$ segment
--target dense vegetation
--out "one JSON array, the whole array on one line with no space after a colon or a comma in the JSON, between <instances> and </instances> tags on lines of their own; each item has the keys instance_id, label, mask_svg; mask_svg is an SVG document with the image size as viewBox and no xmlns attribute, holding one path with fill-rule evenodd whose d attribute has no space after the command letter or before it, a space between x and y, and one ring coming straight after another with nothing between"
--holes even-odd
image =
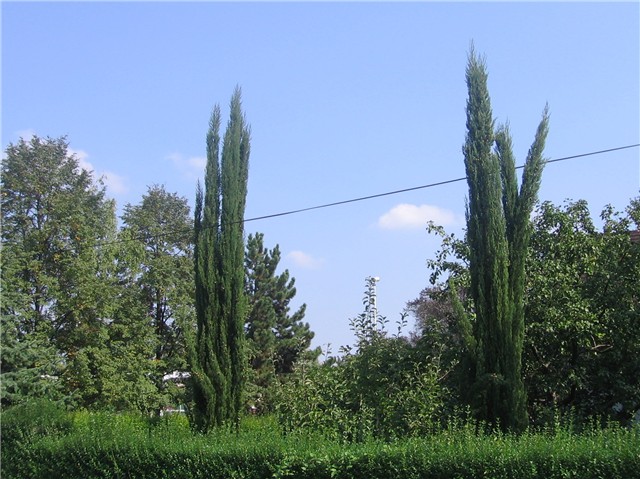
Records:
<instances>
[{"instance_id":1,"label":"dense vegetation","mask_svg":"<svg viewBox=\"0 0 640 479\"><path fill-rule=\"evenodd\" d=\"M640 468L640 327L640 240L640 198L632 200L623 214L606 206L601 216L603 228L596 228L585 201L535 205L547 125L546 109L527 161L522 187L518 190L508 130L493 125L483 62L472 53L469 60L468 134L464 149L470 190L467 233L461 240L430 223L427 230L442 237L441 249L429 262L430 284L401 314L397 333L390 334L387 319L378 315L373 278L366 278L363 313L350 320L356 342L320 364L318 350L310 350L313 333L304 319L305 306L291 313L289 304L297 292L288 271L279 272L279 245L269 250L261 233L244 236L243 217L248 170L249 136L237 89L232 98L230 118L223 142L219 136L220 108L214 108L207 140L207 164L204 193L198 186L194 220L186 200L153 184L138 205L125 204L119 228L114 201L106 199L104 185L80 167L65 138L34 138L9 145L2 166L1 381L3 477L620 477L633 477ZM410 314L417 322L410 336L400 334ZM187 415L164 414L177 406L186 406Z\"/></svg>"},{"instance_id":2,"label":"dense vegetation","mask_svg":"<svg viewBox=\"0 0 640 479\"><path fill-rule=\"evenodd\" d=\"M477 432L472 425L454 425L436 435L390 443L375 441L347 445L315 435L282 435L276 422L267 417L247 417L242 423L238 434L222 429L208 435L193 435L184 416L144 419L139 416L79 412L73 413L62 412L51 406L38 404L31 407L18 407L7 413L4 419L2 477L7 479L22 478L90 479L119 477L192 479L197 478L414 478L457 479L485 477L514 478L617 478L632 479L640 477L640 432L636 430L586 427L578 435L571 424L553 426L540 433L528 433L518 436Z\"/></svg>"},{"instance_id":3,"label":"dense vegetation","mask_svg":"<svg viewBox=\"0 0 640 479\"><path fill-rule=\"evenodd\" d=\"M149 414L191 403L193 396L189 374L189 344L196 346L196 325L193 223L186 198L167 192L163 186L151 185L139 204L125 204L118 230L114 202L106 199L104 186L78 165L78 159L70 153L66 139L33 138L28 142L22 140L8 147L2 167L2 242L1 365L0 398L3 409L39 397L63 402L70 409L133 411ZM238 345L243 355L239 362L245 364L244 353L255 355L261 347L258 336L272 345L263 361L275 364L274 376L291 372L297 357L316 358L319 354L308 350L313 333L304 319L304 308L290 315L288 304L296 293L287 271L277 274L279 256L256 256L250 243L245 268L245 256L241 242L235 286L251 307L247 314L240 315L240 332L246 330L247 346ZM248 382L233 413L258 403L264 411L270 409L273 383L267 391L257 375L247 374ZM269 303L276 313L276 329L264 329L258 309Z\"/></svg>"}]
</instances>

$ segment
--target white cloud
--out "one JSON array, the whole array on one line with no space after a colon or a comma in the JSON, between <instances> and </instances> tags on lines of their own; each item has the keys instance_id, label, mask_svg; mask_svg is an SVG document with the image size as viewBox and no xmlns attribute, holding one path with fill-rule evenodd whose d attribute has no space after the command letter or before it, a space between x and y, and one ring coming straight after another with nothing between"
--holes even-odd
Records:
<instances>
[{"instance_id":1,"label":"white cloud","mask_svg":"<svg viewBox=\"0 0 640 479\"><path fill-rule=\"evenodd\" d=\"M459 221L455 214L448 210L432 205L427 205L399 204L381 216L378 220L378 226L383 229L415 229L425 227L430 220L439 225L445 226L455 224Z\"/></svg>"},{"instance_id":2,"label":"white cloud","mask_svg":"<svg viewBox=\"0 0 640 479\"><path fill-rule=\"evenodd\" d=\"M318 269L324 264L324 260L316 258L304 252L297 250L290 252L286 257L291 260L296 266L306 269Z\"/></svg>"},{"instance_id":3,"label":"white cloud","mask_svg":"<svg viewBox=\"0 0 640 479\"><path fill-rule=\"evenodd\" d=\"M128 188L126 185L126 179L121 176L109 171L105 171L102 175L103 180L108 189L115 194L123 194L127 192Z\"/></svg>"},{"instance_id":4,"label":"white cloud","mask_svg":"<svg viewBox=\"0 0 640 479\"><path fill-rule=\"evenodd\" d=\"M94 166L86 159L90 156L83 150L77 150L69 148L69 153L74 155L78 161L78 166L81 168L94 175L94 177L102 179L109 192L113 194L125 194L128 190L125 178L110 171L105 171L100 173L96 172Z\"/></svg>"},{"instance_id":5,"label":"white cloud","mask_svg":"<svg viewBox=\"0 0 640 479\"><path fill-rule=\"evenodd\" d=\"M18 138L22 138L25 142L29 142L35 135L35 131L32 129L27 129L23 130L20 130L15 133Z\"/></svg>"},{"instance_id":6,"label":"white cloud","mask_svg":"<svg viewBox=\"0 0 640 479\"><path fill-rule=\"evenodd\" d=\"M176 167L179 170L189 179L194 179L203 177L206 165L206 157L192 156L194 157L185 157L179 153L172 153L165 158L170 160Z\"/></svg>"},{"instance_id":7,"label":"white cloud","mask_svg":"<svg viewBox=\"0 0 640 479\"><path fill-rule=\"evenodd\" d=\"M72 148L68 148L68 153L75 156L78 161L78 164L80 168L84 169L89 172L93 173L95 171L93 166L87 159L89 155L83 150L76 150Z\"/></svg>"},{"instance_id":8,"label":"white cloud","mask_svg":"<svg viewBox=\"0 0 640 479\"><path fill-rule=\"evenodd\" d=\"M189 167L196 169L196 170L201 172L205 170L207 159L204 157L192 157L188 159L188 163Z\"/></svg>"}]
</instances>

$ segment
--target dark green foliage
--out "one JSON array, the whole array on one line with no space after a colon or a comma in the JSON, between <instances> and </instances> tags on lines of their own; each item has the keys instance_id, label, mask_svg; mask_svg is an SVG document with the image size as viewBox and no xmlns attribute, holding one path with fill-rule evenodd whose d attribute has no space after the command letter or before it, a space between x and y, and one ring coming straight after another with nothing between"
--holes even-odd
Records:
<instances>
[{"instance_id":1,"label":"dark green foliage","mask_svg":"<svg viewBox=\"0 0 640 479\"><path fill-rule=\"evenodd\" d=\"M522 347L524 338L524 265L530 231L529 216L536 200L543 164L542 152L547 132L548 117L546 109L527 158L520 193L517 189L517 181L509 131L505 126L494 133L494 123L487 86L487 75L485 66L472 49L466 73L469 92L467 104L467 138L463 148L469 193L467 220L467 240L470 252L471 293L474 302L473 335L467 345L470 373L467 397L478 417L508 430L522 431L527 425L526 398L521 368Z\"/></svg>"},{"instance_id":2,"label":"dark green foliage","mask_svg":"<svg viewBox=\"0 0 640 479\"><path fill-rule=\"evenodd\" d=\"M460 425L429 437L386 443L370 441L361 444L345 445L307 435L282 436L269 417L243 422L238 433L219 431L214 435L192 435L184 417L175 416L153 420L127 415L77 413L66 417L56 411L54 419L42 422L32 415L32 421L43 426L28 432L29 440L20 442L18 447L2 447L2 477L6 479L22 478L101 479L131 477L141 479L256 478L385 478L474 479L480 477L539 479L582 478L634 479L640 477L640 438L638 430L593 428L578 435L562 427L543 434L526 433L520 436L476 434L474 425ZM11 431L21 423L11 418Z\"/></svg>"},{"instance_id":3,"label":"dark green foliage","mask_svg":"<svg viewBox=\"0 0 640 479\"><path fill-rule=\"evenodd\" d=\"M44 398L59 399L62 395L62 388L57 376L60 370L60 366L55 353L55 348L49 344L45 335L29 333L25 334L20 331L20 318L11 314L3 314L0 318L1 352L0 365L1 369L0 394L3 406L19 403L27 399ZM8 300L3 296L3 303Z\"/></svg>"},{"instance_id":4,"label":"dark green foliage","mask_svg":"<svg viewBox=\"0 0 640 479\"><path fill-rule=\"evenodd\" d=\"M241 109L241 95L239 87L232 95L230 117L224 138L221 159L219 153L220 108L216 106L212 114L207 139L207 161L204 198L200 187L197 192L195 218L195 269L197 330L190 361L193 382L194 414L195 427L203 432L224 424L237 424L241 408L244 382L245 355L244 346L244 325L246 310L246 299L244 293L244 250L243 223L247 189L250 132Z\"/></svg>"},{"instance_id":5,"label":"dark green foliage","mask_svg":"<svg viewBox=\"0 0 640 479\"><path fill-rule=\"evenodd\" d=\"M583 415L596 414L626 422L630 420L640 404L640 331L637 326L640 319L638 307L640 296L640 244L631 241L631 231L638 229L638 200L633 200L627 210L627 215L616 214L609 206L601 214L604 226L602 231L596 230L585 201L569 203L560 208L543 202L534 221L535 229L532 238L532 253L527 264L531 279L526 307L528 321L525 345L525 361L532 411L537 422L544 422L549 415L571 409Z\"/></svg>"},{"instance_id":6,"label":"dark green foliage","mask_svg":"<svg viewBox=\"0 0 640 479\"><path fill-rule=\"evenodd\" d=\"M526 317L523 357L523 374L527 387L528 409L532 424L537 428L553 423L558 414L574 413L580 423L591 417L608 418L627 424L632 420L640 402L640 361L638 319L638 292L640 288L640 243L632 241L632 232L638 229L640 218L640 202L634 198L623 215L607 207L602 211L603 228L599 230L594 223L585 201L569 202L560 207L547 202L540 205L533 220L533 231L526 261L525 311ZM417 321L417 343L431 352L442 351L443 365L454 364L450 378L465 376L465 346L463 324L451 320L464 314L453 314L454 305L468 302L469 273L467 267L468 249L462 240L444 234L443 228L435 228L443 238L441 250L430 264L433 288L426 290L410 304ZM461 301L452 303L453 286ZM452 279L443 283L441 277L448 273ZM448 380L447 384L453 389L456 380ZM462 310L473 311L467 303Z\"/></svg>"},{"instance_id":7,"label":"dark green foliage","mask_svg":"<svg viewBox=\"0 0 640 479\"><path fill-rule=\"evenodd\" d=\"M303 322L306 307L304 303L295 313L291 314L289 304L296 294L295 279L290 277L288 270L276 275L276 271L281 257L278 245L270 250L264 247L263 233L248 236L245 260L245 290L250 305L245 328L247 337L251 369L251 378L248 385L248 400L260 412L266 412L272 408L274 390L278 376L291 373L297 360L315 360L320 351L309 351L309 345L314 335L308 324Z\"/></svg>"}]
</instances>

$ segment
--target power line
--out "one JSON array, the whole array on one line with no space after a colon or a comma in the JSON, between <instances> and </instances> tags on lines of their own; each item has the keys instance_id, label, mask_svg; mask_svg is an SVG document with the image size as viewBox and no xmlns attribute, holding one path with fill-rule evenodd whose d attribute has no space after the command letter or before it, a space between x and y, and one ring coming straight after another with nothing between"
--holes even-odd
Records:
<instances>
[{"instance_id":1,"label":"power line","mask_svg":"<svg viewBox=\"0 0 640 479\"><path fill-rule=\"evenodd\" d=\"M240 221L232 223L246 223L290 215L337 206L358 202L424 189L465 181L467 177L461 177L453 179L407 188L365 196L334 202L303 208L290 210L282 212L244 219ZM596 151L547 160L546 159L545 164L565 161L622 150L639 147L640 143L634 144ZM121 239L99 244L105 245L142 239L142 237ZM182 232L175 230L157 235L154 237L162 237ZM514 169L523 169L525 165L520 165ZM181 233L187 234L193 230L189 229ZM213 225L210 227L216 227L219 225Z\"/></svg>"},{"instance_id":2,"label":"power line","mask_svg":"<svg viewBox=\"0 0 640 479\"><path fill-rule=\"evenodd\" d=\"M454 179L403 189L377 194L330 203L304 208L278 213L250 218L242 220L244 223L294 214L313 210L320 209L382 197L423 189L445 185L466 180L466 176ZM631 145L602 150L581 154L564 157L545 161L545 164L559 162L583 157L596 155L640 146L640 143ZM524 169L524 164L515 168L518 169Z\"/></svg>"}]
</instances>

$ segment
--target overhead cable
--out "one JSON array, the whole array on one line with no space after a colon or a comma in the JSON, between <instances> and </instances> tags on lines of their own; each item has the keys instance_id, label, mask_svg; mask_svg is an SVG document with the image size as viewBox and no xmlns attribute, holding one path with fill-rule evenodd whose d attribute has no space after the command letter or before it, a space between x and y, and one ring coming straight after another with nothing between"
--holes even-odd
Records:
<instances>
[{"instance_id":1,"label":"overhead cable","mask_svg":"<svg viewBox=\"0 0 640 479\"><path fill-rule=\"evenodd\" d=\"M424 189L436 187L463 181L467 180L466 176L453 179L407 188L365 196L308 207L243 219L231 224L241 223L245 223L292 215L310 211L358 202ZM639 147L640 143L634 144L568 156L550 160L546 160L544 164L559 162L622 150ZM157 238L181 233L188 234L193 230L183 231L175 230L153 236ZM142 237L135 237L100 243L103 245L142 239ZM515 169L523 169L525 165L520 165ZM219 225L212 225L211 227L216 227Z\"/></svg>"}]
</instances>

